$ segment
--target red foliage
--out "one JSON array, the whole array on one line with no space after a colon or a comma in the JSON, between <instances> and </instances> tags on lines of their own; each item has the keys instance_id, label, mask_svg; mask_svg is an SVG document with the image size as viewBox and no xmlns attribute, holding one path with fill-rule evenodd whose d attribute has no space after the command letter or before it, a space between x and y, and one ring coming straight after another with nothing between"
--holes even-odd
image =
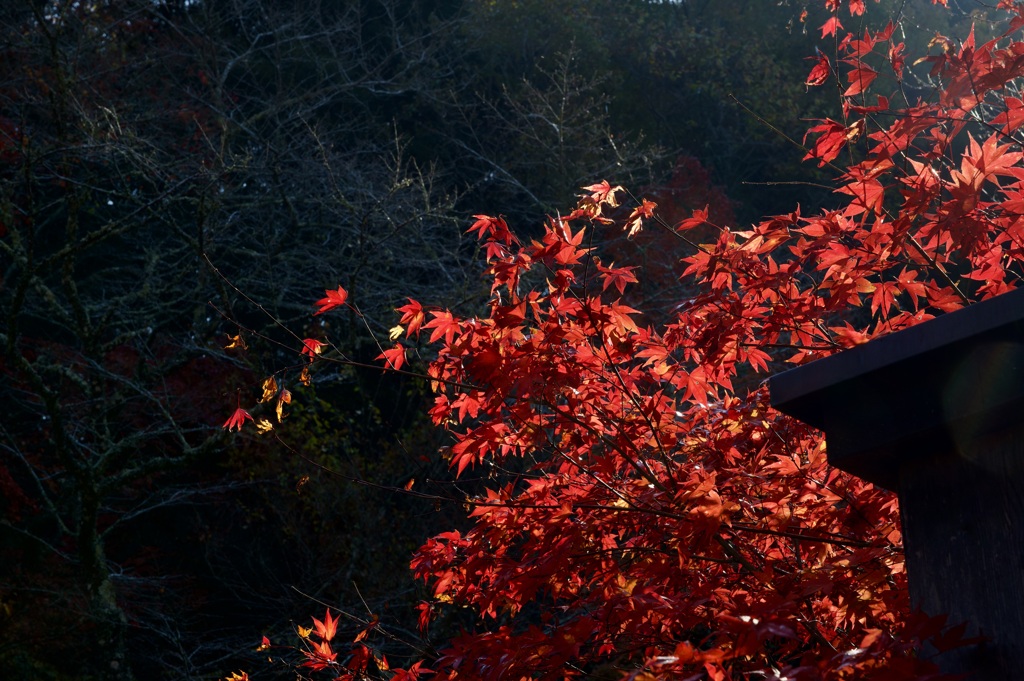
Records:
<instances>
[{"instance_id":1,"label":"red foliage","mask_svg":"<svg viewBox=\"0 0 1024 681\"><path fill-rule=\"evenodd\" d=\"M474 226L487 252L493 295L486 314L469 318L423 308L413 300L400 310L412 336L427 328L439 349L428 370L437 396L431 417L451 434L450 464L460 475L477 468L493 473L480 492L466 498L473 526L433 537L416 553L411 568L432 590L421 624L449 607L469 611L476 625L453 640L432 664L438 679L575 679L607 664L634 679L937 679L918 643L929 638L939 650L960 644L963 629L944 629L944 620L909 614L899 519L894 495L828 467L820 434L769 409L766 387L751 378L785 362L800 364L1006 291L1024 274L1024 165L1013 134L1024 119L1019 100L1006 97L1006 84L1024 73L1024 44L1013 37L1024 21L1024 8L1001 4L1014 15L1011 33L977 47L971 35L962 47L928 58L940 96L901 107L864 105L878 71L867 58L904 70L903 46L892 43L893 27L859 37L841 34L838 0L826 0L834 15L824 33L839 32L834 64L845 65L844 120L820 123L810 157L837 170L835 207L807 216L797 209L741 230L708 221L707 213L658 222L653 200L636 200L628 217L614 212L617 189L605 182L592 185L572 214L550 220L541 239L522 244L500 218L478 217ZM661 230L680 246L682 276L692 292L663 324L644 326L621 298L637 274L630 266L601 266L588 246L591 231L639 228ZM695 244L685 233L696 226L710 227L711 243ZM865 12L864 1L850 1L851 16ZM850 159L842 168L833 164L845 148Z\"/></svg>"},{"instance_id":2,"label":"red foliage","mask_svg":"<svg viewBox=\"0 0 1024 681\"><path fill-rule=\"evenodd\" d=\"M315 303L318 309L314 314L319 315L324 313L336 307L344 306L348 298L348 294L346 290L339 286L336 290L325 290L325 297L319 300Z\"/></svg>"},{"instance_id":3,"label":"red foliage","mask_svg":"<svg viewBox=\"0 0 1024 681\"><path fill-rule=\"evenodd\" d=\"M303 346L300 353L307 356L311 362L323 351L323 349L327 344L316 339L307 338L302 340Z\"/></svg>"},{"instance_id":4,"label":"red foliage","mask_svg":"<svg viewBox=\"0 0 1024 681\"><path fill-rule=\"evenodd\" d=\"M376 359L385 359L388 367L397 370L401 369L405 362L405 352L404 348L401 344L397 344L391 348L383 351Z\"/></svg>"},{"instance_id":5,"label":"red foliage","mask_svg":"<svg viewBox=\"0 0 1024 681\"><path fill-rule=\"evenodd\" d=\"M825 83L831 75L831 65L827 56L823 54L819 54L815 65L811 70L808 75L805 82L808 86L819 86Z\"/></svg>"},{"instance_id":6,"label":"red foliage","mask_svg":"<svg viewBox=\"0 0 1024 681\"><path fill-rule=\"evenodd\" d=\"M241 407L241 399L240 392L237 396L237 408L221 427L230 431L233 429L240 431L247 420L252 421L254 420L250 413Z\"/></svg>"},{"instance_id":7,"label":"red foliage","mask_svg":"<svg viewBox=\"0 0 1024 681\"><path fill-rule=\"evenodd\" d=\"M608 260L607 270L622 273L605 281L606 285L614 287L628 304L642 311L644 321L662 321L689 293L687 283L679 280L679 256L687 241L698 242L713 240L717 230L715 226L735 223L733 203L722 189L714 185L709 172L695 157L683 155L677 158L670 177L664 184L646 188L645 193L649 198L647 207L642 201L632 210L603 211L602 215L629 215L624 228L611 227L597 232L597 252L601 260ZM616 194L626 194L624 189L611 187L606 181L583 189L593 193L582 198L581 207L607 200L611 209L617 208ZM629 263L624 267L615 267L615 263ZM664 224L675 229L663 229ZM638 284L627 288L626 283ZM638 229L631 232L631 225Z\"/></svg>"}]
</instances>

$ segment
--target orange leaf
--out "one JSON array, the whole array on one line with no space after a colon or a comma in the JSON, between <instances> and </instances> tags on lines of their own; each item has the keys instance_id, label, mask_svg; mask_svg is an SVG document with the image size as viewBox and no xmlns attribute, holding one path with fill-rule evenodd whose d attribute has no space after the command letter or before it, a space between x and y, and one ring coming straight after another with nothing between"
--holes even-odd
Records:
<instances>
[{"instance_id":1,"label":"orange leaf","mask_svg":"<svg viewBox=\"0 0 1024 681\"><path fill-rule=\"evenodd\" d=\"M290 404L291 400L291 393L286 389L282 389L278 396L275 408L277 419L279 423L283 421L283 408L284 404Z\"/></svg>"},{"instance_id":2,"label":"orange leaf","mask_svg":"<svg viewBox=\"0 0 1024 681\"><path fill-rule=\"evenodd\" d=\"M275 377L270 375L263 383L262 386L263 393L261 398L258 402L262 403L269 402L276 395L278 388Z\"/></svg>"},{"instance_id":3,"label":"orange leaf","mask_svg":"<svg viewBox=\"0 0 1024 681\"><path fill-rule=\"evenodd\" d=\"M377 615L373 615L370 622L368 624L353 640L355 642L359 642L365 639L368 634L376 627L379 622L379 618Z\"/></svg>"},{"instance_id":4,"label":"orange leaf","mask_svg":"<svg viewBox=\"0 0 1024 681\"><path fill-rule=\"evenodd\" d=\"M225 349L240 349L244 350L249 349L243 338L239 334L234 336L228 336L230 343L223 348Z\"/></svg>"},{"instance_id":5,"label":"orange leaf","mask_svg":"<svg viewBox=\"0 0 1024 681\"><path fill-rule=\"evenodd\" d=\"M317 633L325 642L333 639L336 633L337 618L332 618L330 611L327 608L323 622L313 617L313 622Z\"/></svg>"}]
</instances>

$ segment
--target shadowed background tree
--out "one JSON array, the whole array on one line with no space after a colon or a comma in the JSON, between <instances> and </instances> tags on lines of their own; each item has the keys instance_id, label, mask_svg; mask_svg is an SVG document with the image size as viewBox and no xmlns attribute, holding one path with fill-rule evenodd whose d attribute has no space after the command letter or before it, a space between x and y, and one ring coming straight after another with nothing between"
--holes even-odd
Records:
<instances>
[{"instance_id":1,"label":"shadowed background tree","mask_svg":"<svg viewBox=\"0 0 1024 681\"><path fill-rule=\"evenodd\" d=\"M457 191L437 185L432 167L409 158L387 115L369 117L363 93L426 89L429 84L416 64L432 58L431 33L397 5L332 5L324 8L268 3L234 5L70 2L6 8L5 56L0 93L3 99L3 390L12 407L3 427L3 540L4 664L26 677L126 678L156 673L187 678L219 671L225 656L247 646L252 632L225 631L220 623L228 609L264 606L263 618L291 596L275 584L295 584L310 592L376 572L364 556L311 545L324 523L349 522L362 553L394 550L393 562L409 547L373 541L382 512L400 513L392 499L373 511L359 501L322 506L306 498L278 504L273 498L296 484L258 464L268 447L243 447L249 458L234 455L217 431L223 410L263 358L283 356L292 338L265 335L271 318L235 307L243 290L279 320L309 319L305 298L315 282L338 280L381 297L350 325L350 351L359 357L377 354L359 327L379 328L378 313L393 303L385 294L400 282L457 301L474 296L462 269L468 258L451 208ZM304 448L319 457L368 456L364 448L377 447L372 471L359 469L353 477L406 475L408 452L394 444L395 433L411 428L405 405L420 398L399 383L380 388L373 372L316 375L316 389L332 394L347 416L326 429L312 410ZM254 345L248 354L235 347L225 365L226 331ZM248 526L277 538L277 553L260 545ZM225 324L218 310L247 324L253 335ZM294 561L301 575L285 565L305 549L313 560ZM391 454L378 441L388 432ZM237 555L260 556L248 566ZM347 420L353 432L336 434Z\"/></svg>"}]
</instances>

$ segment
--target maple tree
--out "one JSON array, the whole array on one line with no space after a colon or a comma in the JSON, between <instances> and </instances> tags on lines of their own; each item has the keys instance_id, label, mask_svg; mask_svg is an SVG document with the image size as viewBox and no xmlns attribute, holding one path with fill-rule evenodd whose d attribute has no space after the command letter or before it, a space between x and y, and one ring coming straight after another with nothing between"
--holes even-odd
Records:
<instances>
[{"instance_id":1,"label":"maple tree","mask_svg":"<svg viewBox=\"0 0 1024 681\"><path fill-rule=\"evenodd\" d=\"M0 663L12 677L211 677L240 667L251 625L297 609L272 593L281 580L342 608L387 602L392 616L414 599L405 558L420 538L457 523L462 502L422 514L415 495L399 496L365 485L334 489L302 459L418 493L445 463L420 457L443 438L409 408L429 389L411 375L351 366L322 371L336 345L359 362L415 366L416 353L403 333L378 348L359 323L387 336L396 292L448 309L456 321L482 297L472 244L452 216L501 209L517 230L530 229L536 215L559 208L573 189L610 173L667 212L669 198L651 187L651 175L670 160L656 148L691 149L721 177L781 157L771 132L743 115L723 118L717 95L727 91L789 111L790 129L799 128L801 78L790 78L792 96L775 98L780 64L802 72L805 38L784 30L786 8L751 14L686 3L649 3L644 0L551 0L495 4L487 0L350 0L312 5L291 0L118 0L1 2L0 133L0 312L3 322L0 390L8 407L0 458ZM295 405L280 388L253 407L268 391L252 366L285 361L277 345L229 326L218 311L247 323L254 320L218 272L288 325L302 318L312 353L296 359ZM283 460L270 441L221 433L243 387L236 428L287 430L297 455ZM344 282L362 316L345 306L308 319L310 293ZM629 282L630 255L608 251L601 266L619 271L613 291ZM253 330L280 340L283 333L260 315ZM640 308L637 286L627 286L623 303ZM377 541L382 517L395 526L386 543ZM351 549L327 534L343 522ZM677 299L675 286L664 287L663 300ZM661 285L645 268L642 283Z\"/></svg>"},{"instance_id":2,"label":"maple tree","mask_svg":"<svg viewBox=\"0 0 1024 681\"><path fill-rule=\"evenodd\" d=\"M827 0L823 37L833 40L832 53L814 58L807 85L839 87L843 116L819 121L808 131L806 157L835 173L835 205L819 212L776 215L743 229L712 221L703 208L673 223L659 218L655 202L641 198L620 210L627 192L606 182L589 186L573 212L549 219L540 238L521 241L500 217L477 216L473 226L486 252L492 294L486 313L465 318L409 300L393 338L408 337L380 356L395 370L412 342L426 330L436 353L427 370L436 397L430 417L453 438L443 454L459 477L478 477L476 490L465 497L471 528L439 534L422 545L410 564L431 592L421 607L422 628L450 608L470 612L470 622L428 663L436 679L570 678L611 671L633 679L913 679L939 677L935 664L919 646L926 639L939 651L959 644L963 629L946 630L941 613L910 613L896 502L891 493L828 467L822 435L770 409L763 375L788 365L802 364L1013 289L1024 272L1024 166L1019 135L1024 106L1014 80L1024 75L1024 5L1002 0L1006 29L983 43L972 32L960 43L938 36L932 53L918 60L934 89L927 98L908 95L911 70L895 19L881 28L846 34L841 9L855 19L868 10L863 0ZM695 287L665 324L640 324L640 312L620 300L641 272L601 262L591 244L596 231L662 230L680 245L681 277ZM376 669L402 679L427 674L425 661L396 672L367 645L365 628L346 645L332 644L336 631L329 614L305 652L306 667L349 680Z\"/></svg>"}]
</instances>

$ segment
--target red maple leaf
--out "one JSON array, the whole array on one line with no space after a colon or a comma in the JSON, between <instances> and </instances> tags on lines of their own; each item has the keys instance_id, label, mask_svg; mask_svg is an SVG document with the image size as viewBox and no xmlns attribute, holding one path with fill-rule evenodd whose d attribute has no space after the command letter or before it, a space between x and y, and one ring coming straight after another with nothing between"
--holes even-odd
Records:
<instances>
[{"instance_id":1,"label":"red maple leaf","mask_svg":"<svg viewBox=\"0 0 1024 681\"><path fill-rule=\"evenodd\" d=\"M451 344L455 334L458 330L459 325L458 321L449 310L430 312L433 318L422 327L428 329L433 329L428 342L434 342L444 337L446 344Z\"/></svg>"},{"instance_id":2,"label":"red maple leaf","mask_svg":"<svg viewBox=\"0 0 1024 681\"><path fill-rule=\"evenodd\" d=\"M424 666L422 662L416 662L406 670L400 669L395 670L395 674L391 677L391 681L416 681L422 676L428 676L433 675L433 670Z\"/></svg>"},{"instance_id":3,"label":"red maple leaf","mask_svg":"<svg viewBox=\"0 0 1024 681\"><path fill-rule=\"evenodd\" d=\"M229 430L235 429L240 431L246 420L252 421L254 420L250 413L240 406L240 396L239 394L237 408L222 426L222 428Z\"/></svg>"},{"instance_id":4,"label":"red maple leaf","mask_svg":"<svg viewBox=\"0 0 1024 681\"><path fill-rule=\"evenodd\" d=\"M625 288L628 283L637 283L637 279L633 272L636 268L632 266L617 268L613 267L606 267L598 262L598 271L602 273L603 285L602 290L607 290L610 286L614 286L618 291L621 296L625 291Z\"/></svg>"},{"instance_id":5,"label":"red maple leaf","mask_svg":"<svg viewBox=\"0 0 1024 681\"><path fill-rule=\"evenodd\" d=\"M837 16L834 16L829 19L821 26L822 34L822 38L835 35L838 30L843 28Z\"/></svg>"},{"instance_id":6,"label":"red maple leaf","mask_svg":"<svg viewBox=\"0 0 1024 681\"><path fill-rule=\"evenodd\" d=\"M315 303L318 308L314 315L320 315L334 308L342 306L346 304L348 296L347 291L340 286L335 290L325 290L325 297L319 300Z\"/></svg>"},{"instance_id":7,"label":"red maple leaf","mask_svg":"<svg viewBox=\"0 0 1024 681\"><path fill-rule=\"evenodd\" d=\"M857 60L854 67L846 75L850 85L843 93L843 97L851 97L860 94L866 90L877 77L878 73L868 65L858 60Z\"/></svg>"},{"instance_id":8,"label":"red maple leaf","mask_svg":"<svg viewBox=\"0 0 1024 681\"><path fill-rule=\"evenodd\" d=\"M691 217L683 219L676 225L675 229L679 232L695 228L706 223L708 219L708 212L709 206L705 206L705 209L696 209L692 211Z\"/></svg>"},{"instance_id":9,"label":"red maple leaf","mask_svg":"<svg viewBox=\"0 0 1024 681\"><path fill-rule=\"evenodd\" d=\"M425 318L424 311L420 303L408 297L409 304L396 308L396 311L403 313L399 323L406 325L406 336L408 337L417 334L424 322Z\"/></svg>"},{"instance_id":10,"label":"red maple leaf","mask_svg":"<svg viewBox=\"0 0 1024 681\"><path fill-rule=\"evenodd\" d=\"M336 633L338 619L332 617L329 609L327 609L323 621L313 617L313 621L317 635L321 637L325 642L333 639Z\"/></svg>"},{"instance_id":11,"label":"red maple leaf","mask_svg":"<svg viewBox=\"0 0 1024 681\"><path fill-rule=\"evenodd\" d=\"M819 86L825 83L831 75L831 65L828 58L825 54L820 53L817 61L815 65L811 70L804 83L809 86Z\"/></svg>"},{"instance_id":12,"label":"red maple leaf","mask_svg":"<svg viewBox=\"0 0 1024 681\"><path fill-rule=\"evenodd\" d=\"M319 671L335 665L337 655L332 649L327 640L312 644L311 650L304 650L303 653L308 659L301 666L308 667L315 671Z\"/></svg>"},{"instance_id":13,"label":"red maple leaf","mask_svg":"<svg viewBox=\"0 0 1024 681\"><path fill-rule=\"evenodd\" d=\"M399 371L405 362L405 349L401 344L396 344L395 346L382 352L374 359L385 359L387 367Z\"/></svg>"},{"instance_id":14,"label":"red maple leaf","mask_svg":"<svg viewBox=\"0 0 1024 681\"><path fill-rule=\"evenodd\" d=\"M482 239L486 238L508 244L513 243L514 237L504 219L500 217L495 217L484 215L474 215L475 221L466 232L477 232L478 238Z\"/></svg>"},{"instance_id":15,"label":"red maple leaf","mask_svg":"<svg viewBox=\"0 0 1024 681\"><path fill-rule=\"evenodd\" d=\"M819 168L837 158L842 149L862 132L864 128L863 120L859 120L852 125L848 127L830 119L825 119L822 123L809 129L807 135L818 134L817 139L803 160L819 158Z\"/></svg>"},{"instance_id":16,"label":"red maple leaf","mask_svg":"<svg viewBox=\"0 0 1024 681\"><path fill-rule=\"evenodd\" d=\"M327 344L316 339L307 338L303 340L303 347L300 354L307 355L311 362L318 355L319 355Z\"/></svg>"},{"instance_id":17,"label":"red maple leaf","mask_svg":"<svg viewBox=\"0 0 1024 681\"><path fill-rule=\"evenodd\" d=\"M621 186L613 186L606 180L602 180L602 182L587 186L581 188L590 193L588 198L596 204L607 204L611 207L618 207L618 201L615 195L616 192L622 190Z\"/></svg>"}]
</instances>

